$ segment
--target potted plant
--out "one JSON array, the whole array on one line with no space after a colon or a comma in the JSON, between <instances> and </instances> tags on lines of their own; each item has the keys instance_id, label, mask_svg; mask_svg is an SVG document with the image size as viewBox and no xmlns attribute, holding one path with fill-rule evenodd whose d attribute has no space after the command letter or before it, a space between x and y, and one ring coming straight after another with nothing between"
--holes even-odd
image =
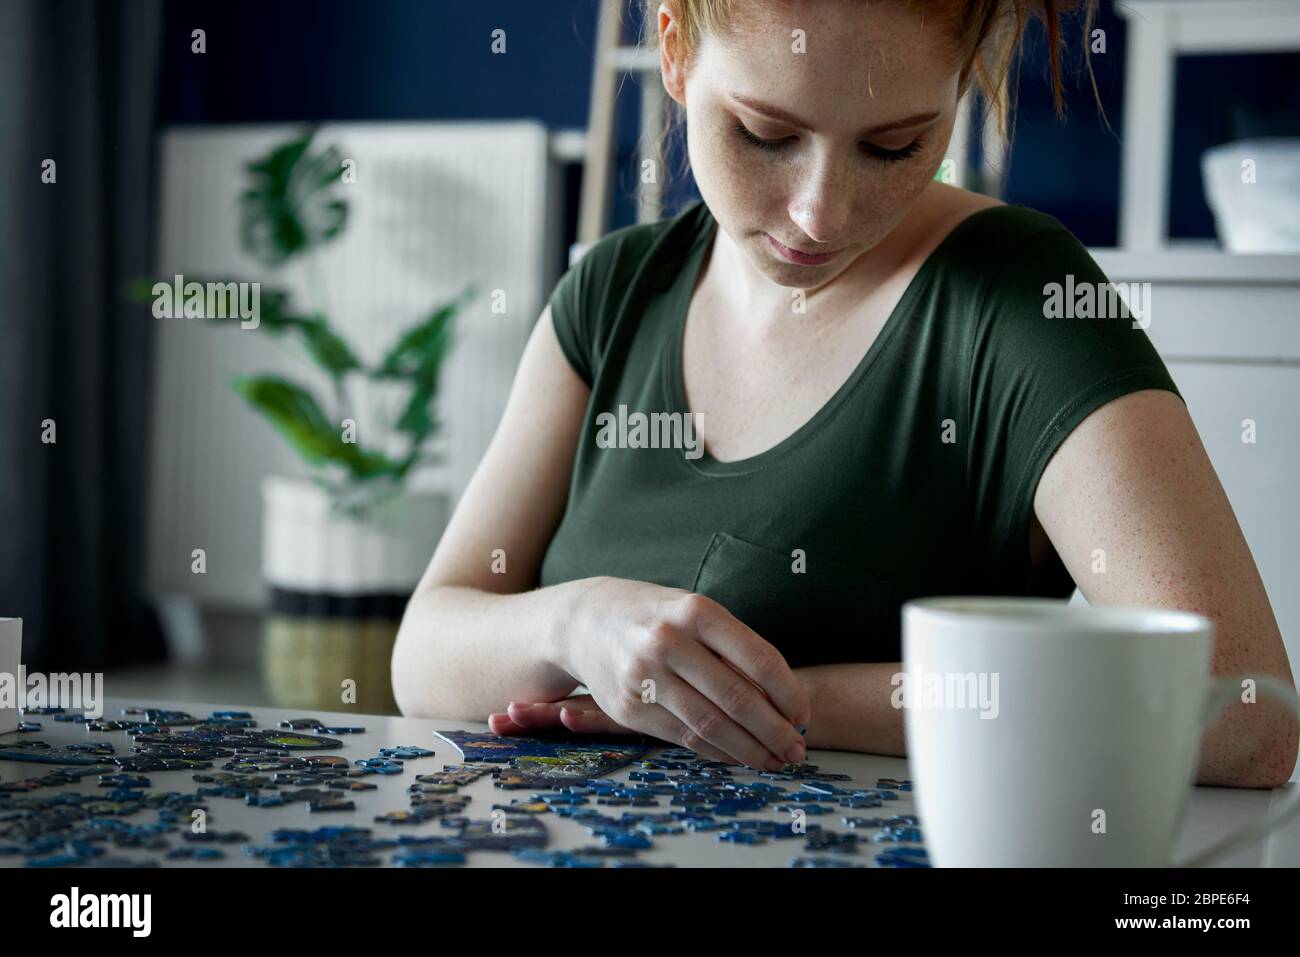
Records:
<instances>
[{"instance_id":1,"label":"potted plant","mask_svg":"<svg viewBox=\"0 0 1300 957\"><path fill-rule=\"evenodd\" d=\"M346 229L349 207L340 194L345 167L337 147L313 148L314 130L276 147L248 165L249 183L239 200L241 249L272 271L301 263L315 308L297 308L288 290L263 284L207 283L190 278L133 284L133 299L153 299L155 316L170 314L160 305L216 323L238 323L245 329L295 346L324 373L328 394L318 398L308 387L277 375L246 375L232 381L232 388L281 435L307 466L310 478L267 477L263 482L262 567L271 602L263 627L263 675L274 704L282 707L339 710L341 703L372 713L396 712L388 669L392 645L404 606L448 519L448 495L410 490L408 480L417 466L438 461L433 445L440 428L435 409L441 369L451 347L451 328L456 314L475 293L472 286L406 330L374 364L366 364L331 324L320 305L314 254ZM365 421L365 442L361 441L353 385L359 380L398 399L395 413ZM225 306L236 301L219 290L254 286L254 313Z\"/></svg>"}]
</instances>

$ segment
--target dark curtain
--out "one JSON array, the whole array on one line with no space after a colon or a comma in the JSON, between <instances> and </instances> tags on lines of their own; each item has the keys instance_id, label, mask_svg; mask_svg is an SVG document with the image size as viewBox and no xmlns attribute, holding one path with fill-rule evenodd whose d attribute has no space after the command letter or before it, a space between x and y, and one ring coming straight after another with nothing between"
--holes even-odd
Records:
<instances>
[{"instance_id":1,"label":"dark curtain","mask_svg":"<svg viewBox=\"0 0 1300 957\"><path fill-rule=\"evenodd\" d=\"M31 671L90 671L162 656L162 640L143 594L147 446L152 328L147 307L123 305L123 280L149 274L153 261L153 159L161 10L157 0L0 0L0 286L0 617L23 617L23 661ZM42 183L42 163L54 159L56 182ZM43 420L54 421L56 443L42 443Z\"/></svg>"}]
</instances>

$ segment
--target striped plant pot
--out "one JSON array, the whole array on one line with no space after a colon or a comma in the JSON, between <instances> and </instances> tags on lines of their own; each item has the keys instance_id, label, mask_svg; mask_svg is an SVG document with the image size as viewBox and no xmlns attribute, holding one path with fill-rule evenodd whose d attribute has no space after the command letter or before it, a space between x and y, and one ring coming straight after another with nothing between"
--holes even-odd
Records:
<instances>
[{"instance_id":1,"label":"striped plant pot","mask_svg":"<svg viewBox=\"0 0 1300 957\"><path fill-rule=\"evenodd\" d=\"M269 608L263 624L262 675L273 704L280 708L397 714L391 687L390 662L393 644L403 610L448 520L449 500L445 493L408 493L379 505L363 521L331 510L326 494L310 481L272 477L263 481L263 577L269 589Z\"/></svg>"}]
</instances>

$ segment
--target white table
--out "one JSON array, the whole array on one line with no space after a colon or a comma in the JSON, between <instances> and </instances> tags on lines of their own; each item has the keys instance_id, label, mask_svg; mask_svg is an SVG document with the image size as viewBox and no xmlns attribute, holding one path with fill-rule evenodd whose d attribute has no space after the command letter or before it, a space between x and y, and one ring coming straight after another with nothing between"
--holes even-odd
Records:
<instances>
[{"instance_id":1,"label":"white table","mask_svg":"<svg viewBox=\"0 0 1300 957\"><path fill-rule=\"evenodd\" d=\"M337 793L356 802L357 811L310 813L303 804L255 809L234 798L207 798L209 829L245 832L255 845L269 845L269 833L280 828L308 829L344 825L372 828L375 837L451 834L435 820L417 825L395 826L373 822L375 814L409 808L406 789L416 775L460 763L459 753L433 734L436 729L487 730L485 725L470 722L285 710L190 702L141 701L107 698L103 718L120 720L124 706L146 705L186 711L199 718L218 710L250 711L260 728L277 728L283 718L317 717L326 724L364 726L366 734L334 736L345 746L328 752L306 751L301 754L340 754L352 760L376 756L379 748L413 744L436 751L436 756L406 762L406 770L400 775L373 775L365 779L379 786L375 791ZM653 848L637 855L646 862L696 867L786 867L794 856L807 856L802 838L781 839L748 846L719 843L714 833L655 836ZM1194 788L1177 857L1183 858L1268 811L1288 790L1254 791L1214 788ZM813 750L807 760L825 771L851 774L853 784L871 788L880 777L907 778L906 760L847 752ZM1224 866L1300 866L1300 818L1268 838L1222 862ZM119 754L130 753L130 740L124 732L92 733L77 723L57 722L49 715L31 717L43 726L35 733L0 735L0 746L26 737L59 746L86 740L111 742ZM472 797L463 814L476 820L489 818L492 805L526 797L532 792L498 790L487 775L461 790ZM574 821L546 813L541 818L550 833L549 851L601 844ZM876 808L808 816L808 822L844 832L841 815L882 816L916 813L909 794L902 792L898 801ZM212 861L162 861L167 867L264 866L244 853L239 845L217 845L227 852L224 859ZM201 786L191 780L191 771L148 772L154 790L192 792ZM0 760L0 782L40 776L57 766ZM472 851L466 866L527 866L506 852ZM105 853L119 857L159 859L166 852L109 849ZM617 817L625 810L667 811L671 808L665 795L657 808L636 809L590 805ZM103 795L92 775L67 788ZM152 823L157 814L148 810L123 820L137 824ZM859 851L853 862L871 865L875 853ZM22 866L22 858L3 856L0 866ZM24 796L51 795L55 789L39 789ZM741 818L767 817L781 812L771 810ZM623 781L629 768L613 773ZM386 861L392 852L380 852Z\"/></svg>"}]
</instances>

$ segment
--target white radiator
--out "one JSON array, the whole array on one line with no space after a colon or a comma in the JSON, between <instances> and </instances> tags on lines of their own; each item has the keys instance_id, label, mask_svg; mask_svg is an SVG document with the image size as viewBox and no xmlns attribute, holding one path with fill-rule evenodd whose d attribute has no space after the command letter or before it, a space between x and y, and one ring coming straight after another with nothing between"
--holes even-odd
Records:
<instances>
[{"instance_id":1,"label":"white radiator","mask_svg":"<svg viewBox=\"0 0 1300 957\"><path fill-rule=\"evenodd\" d=\"M357 182L343 186L351 210L344 235L320 250L314 267L326 314L367 364L379 359L401 332L473 283L479 295L456 319L455 344L439 391L446 463L412 477L416 487L448 490L456 499L485 450L499 419L526 338L556 278L553 265L559 256L558 181L548 158L548 131L534 122L339 124L322 126L315 145L335 144L355 165ZM329 397L325 378L288 340L191 319L150 319L158 323L149 492L149 584L154 596L186 596L206 607L250 609L260 605L260 479L267 474L301 476L305 471L277 433L228 388L233 376L260 373L280 373ZM157 274L257 279L291 289L297 303L307 304L309 281L301 263L292 263L275 275L242 255L238 246L238 195L246 186L245 164L303 129L290 125L169 130L161 138L160 249ZM376 408L401 397L364 392L365 382L356 382L358 442L367 446L367 421ZM206 573L194 574L191 556L196 547L205 550ZM505 314L491 312L492 290L504 294Z\"/></svg>"}]
</instances>

